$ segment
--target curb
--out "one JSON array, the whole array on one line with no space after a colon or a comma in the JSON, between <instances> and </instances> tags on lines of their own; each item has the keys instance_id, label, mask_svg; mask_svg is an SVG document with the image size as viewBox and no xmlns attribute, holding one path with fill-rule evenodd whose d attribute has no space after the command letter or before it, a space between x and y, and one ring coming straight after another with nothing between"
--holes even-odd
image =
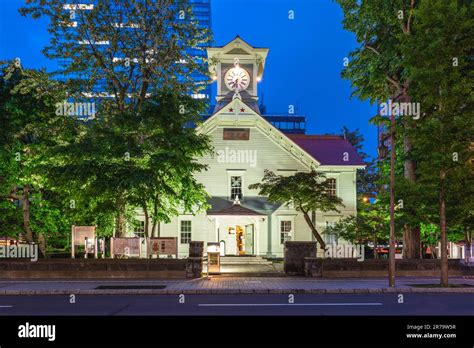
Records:
<instances>
[{"instance_id":1,"label":"curb","mask_svg":"<svg viewBox=\"0 0 474 348\"><path fill-rule=\"evenodd\" d=\"M0 296L30 296L73 295L178 295L182 294L189 295L231 294L332 294L370 294L393 293L461 293L474 294L474 288L373 288L336 288L334 289L185 289L172 289L167 289L113 290L98 290L94 289L68 290L0 290Z\"/></svg>"}]
</instances>

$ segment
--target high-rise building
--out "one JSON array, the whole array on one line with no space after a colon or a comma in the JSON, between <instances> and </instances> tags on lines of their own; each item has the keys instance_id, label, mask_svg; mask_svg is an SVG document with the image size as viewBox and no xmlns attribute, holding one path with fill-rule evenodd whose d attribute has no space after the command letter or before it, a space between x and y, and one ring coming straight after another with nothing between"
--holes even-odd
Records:
<instances>
[{"instance_id":1,"label":"high-rise building","mask_svg":"<svg viewBox=\"0 0 474 348\"><path fill-rule=\"evenodd\" d=\"M196 19L200 28L211 30L211 0L188 0L189 5L191 5L195 21ZM66 30L77 30L78 22L74 19L79 15L79 11L92 11L98 0L82 0L80 4L75 2L69 3L65 3L63 6L64 11L69 11L70 15L71 23ZM86 75L81 76L76 72L71 73L66 71L67 67L71 64L71 58L61 58L56 61L58 66L57 73L57 78L62 81L70 79L87 79ZM199 92L192 95L195 99L205 99L209 103L211 91L211 87L208 83L208 77L194 71L191 76L196 83L205 86ZM206 47L201 47L188 47L187 53L196 57L204 62L207 56ZM100 81L90 90L84 92L92 93L96 95L101 95L105 90L105 85L106 81ZM103 45L108 45L108 42L105 38L103 41L94 43L98 46Z\"/></svg>"}]
</instances>

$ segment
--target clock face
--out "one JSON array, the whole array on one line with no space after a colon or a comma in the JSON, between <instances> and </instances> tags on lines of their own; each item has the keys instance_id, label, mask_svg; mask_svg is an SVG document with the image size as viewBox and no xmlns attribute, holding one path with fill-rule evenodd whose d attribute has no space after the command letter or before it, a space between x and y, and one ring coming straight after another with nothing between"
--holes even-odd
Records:
<instances>
[{"instance_id":1,"label":"clock face","mask_svg":"<svg viewBox=\"0 0 474 348\"><path fill-rule=\"evenodd\" d=\"M242 91L248 88L250 81L250 77L248 72L244 69L237 66L228 70L225 75L224 78L226 86L231 90L236 91Z\"/></svg>"}]
</instances>

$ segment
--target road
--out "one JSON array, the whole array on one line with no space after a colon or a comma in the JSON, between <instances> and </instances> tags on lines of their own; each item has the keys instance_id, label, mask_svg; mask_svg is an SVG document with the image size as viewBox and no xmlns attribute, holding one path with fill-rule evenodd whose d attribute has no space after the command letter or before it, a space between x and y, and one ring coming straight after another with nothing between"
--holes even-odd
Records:
<instances>
[{"instance_id":1,"label":"road","mask_svg":"<svg viewBox=\"0 0 474 348\"><path fill-rule=\"evenodd\" d=\"M330 315L340 315L344 316L359 315L474 315L474 294L432 294L412 293L403 295L403 303L399 303L400 299L398 294L294 294L294 303L289 303L290 296L278 294L253 295L186 295L184 299L177 295L83 295L75 297L75 303L70 303L70 297L62 295L44 296L0 296L0 316L25 315L88 315L107 316L150 315L195 315L199 316L214 315L307 315L311 316Z\"/></svg>"}]
</instances>

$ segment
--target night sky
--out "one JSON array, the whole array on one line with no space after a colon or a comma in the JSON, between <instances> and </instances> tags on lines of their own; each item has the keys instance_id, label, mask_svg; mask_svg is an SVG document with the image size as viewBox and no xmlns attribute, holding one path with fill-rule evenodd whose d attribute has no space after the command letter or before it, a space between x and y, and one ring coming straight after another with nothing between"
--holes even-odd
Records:
<instances>
[{"instance_id":1,"label":"night sky","mask_svg":"<svg viewBox=\"0 0 474 348\"><path fill-rule=\"evenodd\" d=\"M344 124L351 129L360 128L366 139L364 150L372 156L376 156L376 127L368 124L368 120L376 114L376 106L350 97L351 89L350 83L339 76L343 66L343 59L357 46L353 35L343 30L341 22L342 14L338 4L331 0L212 0L212 26L216 46L224 45L238 35L252 46L270 48L263 79L259 86L259 97L264 93L264 100L268 113L287 114L289 105L295 105L297 113L307 117L307 134L338 133ZM24 4L24 0L0 0L0 60L13 59L20 56L23 67L38 68L44 67L49 71L55 70L57 66L55 61L49 61L42 55L41 50L49 41L46 19L34 20L20 16L17 9ZM294 19L290 20L287 15L290 10L294 11Z\"/></svg>"}]
</instances>

